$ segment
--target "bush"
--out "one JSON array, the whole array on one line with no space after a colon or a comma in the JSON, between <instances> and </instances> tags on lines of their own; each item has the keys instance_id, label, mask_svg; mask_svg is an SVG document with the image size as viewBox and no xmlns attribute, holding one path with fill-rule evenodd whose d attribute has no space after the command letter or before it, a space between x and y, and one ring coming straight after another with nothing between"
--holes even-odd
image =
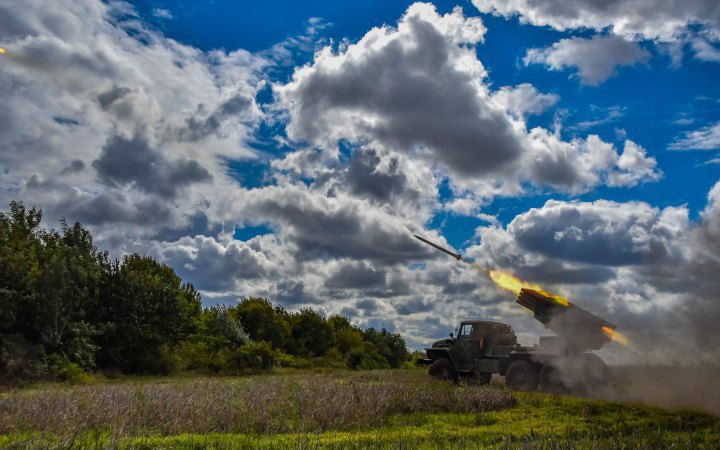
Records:
<instances>
[{"instance_id":1,"label":"bush","mask_svg":"<svg viewBox=\"0 0 720 450\"><path fill-rule=\"evenodd\" d=\"M52 355L48 358L49 362L49 371L54 380L68 382L72 384L90 383L93 379L79 364L65 360L65 359L58 355Z\"/></svg>"},{"instance_id":2,"label":"bush","mask_svg":"<svg viewBox=\"0 0 720 450\"><path fill-rule=\"evenodd\" d=\"M276 365L275 355L271 346L267 342L261 341L257 342L253 341L234 351L234 363L235 367L240 369L244 368L258 370L268 370L272 368Z\"/></svg>"},{"instance_id":3,"label":"bush","mask_svg":"<svg viewBox=\"0 0 720 450\"><path fill-rule=\"evenodd\" d=\"M373 344L366 342L362 347L358 348L358 347L351 349L347 356L349 368L360 370L389 369L390 365L386 359L381 355Z\"/></svg>"}]
</instances>

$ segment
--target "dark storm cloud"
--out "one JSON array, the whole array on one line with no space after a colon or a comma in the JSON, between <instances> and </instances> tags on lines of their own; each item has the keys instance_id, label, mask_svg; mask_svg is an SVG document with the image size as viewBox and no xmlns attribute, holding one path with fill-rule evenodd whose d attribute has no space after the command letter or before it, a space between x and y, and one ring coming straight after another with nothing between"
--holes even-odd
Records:
<instances>
[{"instance_id":1,"label":"dark storm cloud","mask_svg":"<svg viewBox=\"0 0 720 450\"><path fill-rule=\"evenodd\" d=\"M369 34L344 55L335 57L337 66L327 67L324 58L318 58L313 66L297 71L292 83L281 88L281 95L291 112L292 120L288 128L293 139L316 141L333 134L361 135L376 139L398 149L411 150L421 145L429 148L433 159L463 176L486 174L506 168L519 158L521 145L505 113L495 109L483 98L477 84L481 69L466 70L457 63L463 54L457 38L439 25L442 19L433 11L428 13L429 5L412 5L399 25L397 33L390 33L389 40ZM463 40L474 43L481 39L481 34L474 28L474 35ZM478 25L465 23L455 26L471 28ZM364 117L374 117L378 120L367 121Z\"/></svg>"},{"instance_id":2,"label":"dark storm cloud","mask_svg":"<svg viewBox=\"0 0 720 450\"><path fill-rule=\"evenodd\" d=\"M325 286L335 288L347 288L364 289L383 286L384 287L386 279L386 275L384 271L376 269L361 260L360 262L352 262L344 263L326 279Z\"/></svg>"},{"instance_id":3,"label":"dark storm cloud","mask_svg":"<svg viewBox=\"0 0 720 450\"><path fill-rule=\"evenodd\" d=\"M208 171L195 161L186 159L177 161L170 161L150 147L146 139L142 135L137 135L131 140L119 136L115 136L109 139L103 148L99 157L92 164L102 182L113 187L130 185L146 192L156 194L168 198L175 197L179 189L188 185L199 182L210 181L212 177Z\"/></svg>"}]
</instances>

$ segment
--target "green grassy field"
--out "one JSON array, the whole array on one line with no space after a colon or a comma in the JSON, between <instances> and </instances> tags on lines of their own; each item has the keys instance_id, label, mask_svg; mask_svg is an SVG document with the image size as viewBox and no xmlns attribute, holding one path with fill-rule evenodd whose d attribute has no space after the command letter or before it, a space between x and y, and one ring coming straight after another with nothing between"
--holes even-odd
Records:
<instances>
[{"instance_id":1,"label":"green grassy field","mask_svg":"<svg viewBox=\"0 0 720 450\"><path fill-rule=\"evenodd\" d=\"M394 448L720 448L720 419L693 411L666 411L653 407L535 393L513 393L499 383L489 386L454 385L429 379L423 370L399 370L395 371L302 373L293 372L238 378L133 379L97 382L75 386L52 384L7 391L0 395L0 448L16 448Z\"/></svg>"}]
</instances>

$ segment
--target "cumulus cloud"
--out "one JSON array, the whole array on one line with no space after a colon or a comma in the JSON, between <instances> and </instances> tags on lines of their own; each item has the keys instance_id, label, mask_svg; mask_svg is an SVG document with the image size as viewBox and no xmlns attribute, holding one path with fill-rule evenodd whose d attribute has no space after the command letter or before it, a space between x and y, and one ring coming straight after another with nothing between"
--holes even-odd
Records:
<instances>
[{"instance_id":1,"label":"cumulus cloud","mask_svg":"<svg viewBox=\"0 0 720 450\"><path fill-rule=\"evenodd\" d=\"M658 222L658 212L645 203L633 203L619 204L608 201L599 201L591 203L553 201L547 202L542 209L533 209L515 218L507 227L507 231L517 243L521 249L548 257L573 262L611 266L637 264L661 256L667 252L664 240L667 236L666 231Z\"/></svg>"},{"instance_id":2,"label":"cumulus cloud","mask_svg":"<svg viewBox=\"0 0 720 450\"><path fill-rule=\"evenodd\" d=\"M365 142L367 146L397 152L439 168L450 176L457 195L469 198L470 191L479 199L522 192L521 184L530 182L540 186L550 186L565 192L583 192L601 183L610 182L617 186L655 180L654 160L639 150L635 164L624 158L622 169L618 165L620 158L612 146L593 136L568 142L540 127L527 132L524 120L527 115L541 113L558 102L558 95L541 93L530 84L502 88L492 94L485 83L486 71L472 48L482 40L485 29L478 18L464 18L459 8L446 15L439 15L432 5L417 3L411 6L395 28L385 27L373 29L357 42L337 50L327 47L317 53L313 63L296 70L290 83L275 86L277 106L288 113L288 137L327 149L333 149L338 141ZM319 154L306 151L283 163L287 167L302 167L303 172L320 160ZM363 168L363 160L351 159L351 176ZM624 177L609 175L614 171L625 173ZM384 177L384 183L400 179ZM373 172L376 178L387 172Z\"/></svg>"},{"instance_id":3,"label":"cumulus cloud","mask_svg":"<svg viewBox=\"0 0 720 450\"><path fill-rule=\"evenodd\" d=\"M519 153L519 143L512 124L500 110L492 107L487 101L488 93L480 81L485 75L485 70L468 44L476 44L483 39L485 29L479 18L464 18L460 10L442 16L437 13L432 5L417 3L410 7L395 29L388 27L371 29L359 42L338 53L327 47L317 54L313 65L296 70L290 83L276 87L280 104L289 109L291 120L287 128L289 137L295 140L332 144L340 138L355 140L368 137L400 150L412 151L425 147L431 150L425 155L462 175L479 174L501 170L514 161Z\"/></svg>"},{"instance_id":4,"label":"cumulus cloud","mask_svg":"<svg viewBox=\"0 0 720 450\"><path fill-rule=\"evenodd\" d=\"M555 133L550 133L541 127L530 130L529 139L530 150L525 158L531 159L526 164L531 180L536 184L553 186L556 190L578 193L584 192L600 184L606 184L610 186L634 186L642 182L656 181L662 177L662 172L656 168L657 164L654 158L647 155L645 150L630 140L626 140L621 155L612 144L605 142L596 135L590 135L585 139L575 139L570 142L565 142Z\"/></svg>"},{"instance_id":5,"label":"cumulus cloud","mask_svg":"<svg viewBox=\"0 0 720 450\"><path fill-rule=\"evenodd\" d=\"M560 40L548 48L540 49L529 49L523 60L526 65L536 63L545 65L553 70L563 70L569 68L575 68L581 83L595 86L601 84L616 73L616 68L620 66L630 66L645 63L650 59L650 53L636 43L627 41L620 37L596 35L590 39L576 37Z\"/></svg>"}]
</instances>

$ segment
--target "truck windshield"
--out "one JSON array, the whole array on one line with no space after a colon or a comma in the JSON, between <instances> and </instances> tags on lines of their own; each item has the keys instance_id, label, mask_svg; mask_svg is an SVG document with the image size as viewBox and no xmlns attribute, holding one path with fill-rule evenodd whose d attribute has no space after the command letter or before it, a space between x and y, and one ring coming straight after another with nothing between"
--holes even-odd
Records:
<instances>
[{"instance_id":1,"label":"truck windshield","mask_svg":"<svg viewBox=\"0 0 720 450\"><path fill-rule=\"evenodd\" d=\"M459 336L466 337L472 336L473 334L473 325L471 324L463 324L461 328L459 334Z\"/></svg>"}]
</instances>

